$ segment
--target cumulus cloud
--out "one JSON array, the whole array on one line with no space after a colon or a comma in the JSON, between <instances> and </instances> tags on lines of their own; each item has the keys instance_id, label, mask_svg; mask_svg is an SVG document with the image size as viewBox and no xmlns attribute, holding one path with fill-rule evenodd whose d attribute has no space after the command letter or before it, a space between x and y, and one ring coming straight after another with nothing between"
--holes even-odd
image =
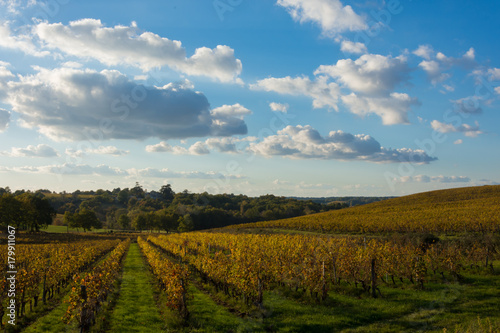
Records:
<instances>
[{"instance_id":1,"label":"cumulus cloud","mask_svg":"<svg viewBox=\"0 0 500 333\"><path fill-rule=\"evenodd\" d=\"M442 133L446 133L455 132L464 133L465 136L470 137L476 137L484 132L479 129L479 125L477 121L475 123L475 127L467 124L463 124L458 126L454 126L453 124L449 123L443 123L437 120L433 120L431 123L431 127L436 131Z\"/></svg>"},{"instance_id":2,"label":"cumulus cloud","mask_svg":"<svg viewBox=\"0 0 500 333\"><path fill-rule=\"evenodd\" d=\"M106 155L119 156L128 155L130 152L126 150L121 150L114 146L98 146L100 147L94 149L90 148L83 150L66 149L65 153L70 156L75 157L82 157L88 154L95 154Z\"/></svg>"},{"instance_id":3,"label":"cumulus cloud","mask_svg":"<svg viewBox=\"0 0 500 333\"><path fill-rule=\"evenodd\" d=\"M343 40L341 43L341 51L348 53L356 54L360 54L367 53L367 49L366 45L360 42L354 42L347 40Z\"/></svg>"},{"instance_id":4,"label":"cumulus cloud","mask_svg":"<svg viewBox=\"0 0 500 333\"><path fill-rule=\"evenodd\" d=\"M194 55L188 58L185 49L180 41L171 40L150 32L140 33L136 23L129 26L118 25L113 27L105 27L100 20L86 18L81 20L69 22L69 24L41 22L34 29L35 33L47 48L60 50L66 54L82 58L95 59L107 65L117 65L121 64L138 67L145 71L165 66L189 75L206 76L224 82L236 81L241 82L238 78L242 70L242 62L234 56L234 50L224 45L219 45L213 49L203 47L196 49Z\"/></svg>"},{"instance_id":5,"label":"cumulus cloud","mask_svg":"<svg viewBox=\"0 0 500 333\"><path fill-rule=\"evenodd\" d=\"M346 59L338 60L335 65L322 65L315 71L314 75L323 74L327 74L353 91L371 95L378 95L385 94L393 90L397 85L408 80L410 69L407 63L406 57L400 56L395 58L374 54L365 54L356 60Z\"/></svg>"},{"instance_id":6,"label":"cumulus cloud","mask_svg":"<svg viewBox=\"0 0 500 333\"><path fill-rule=\"evenodd\" d=\"M406 148L398 149L390 149L382 147L379 142L369 135L359 134L354 135L340 131L331 131L328 136L324 137L316 130L310 126L298 126L288 126L282 130L278 131L277 135L268 136L258 143L251 143L248 149L250 152L267 157L276 156L282 156L290 158L303 159L307 159L311 158L318 159L356 160L380 163L386 163L409 162L426 164L437 159L429 156L422 150L414 150Z\"/></svg>"},{"instance_id":7,"label":"cumulus cloud","mask_svg":"<svg viewBox=\"0 0 500 333\"><path fill-rule=\"evenodd\" d=\"M463 140L461 139L457 139L459 140L454 141L454 144L458 145L463 143Z\"/></svg>"},{"instance_id":8,"label":"cumulus cloud","mask_svg":"<svg viewBox=\"0 0 500 333\"><path fill-rule=\"evenodd\" d=\"M464 98L460 99L451 101L454 105L454 110L457 112L465 114L478 114L482 113L482 109L479 103L480 99L480 98L476 96L473 96Z\"/></svg>"},{"instance_id":9,"label":"cumulus cloud","mask_svg":"<svg viewBox=\"0 0 500 333\"><path fill-rule=\"evenodd\" d=\"M3 132L7 128L10 121L10 112L4 109L1 109L0 107L0 132Z\"/></svg>"},{"instance_id":10,"label":"cumulus cloud","mask_svg":"<svg viewBox=\"0 0 500 333\"><path fill-rule=\"evenodd\" d=\"M421 46L412 53L425 59L419 65L427 74L430 81L435 84L445 81L452 76L448 73L444 72L454 66L458 66L467 69L473 69L476 65L475 56L475 52L474 48L471 48L464 54L460 58L448 57L441 52L435 53L431 46L427 45Z\"/></svg>"},{"instance_id":11,"label":"cumulus cloud","mask_svg":"<svg viewBox=\"0 0 500 333\"><path fill-rule=\"evenodd\" d=\"M55 149L45 144L40 144L36 146L30 145L25 148L20 148L12 147L10 152L4 152L1 154L16 157L55 157L60 156Z\"/></svg>"},{"instance_id":12,"label":"cumulus cloud","mask_svg":"<svg viewBox=\"0 0 500 333\"><path fill-rule=\"evenodd\" d=\"M324 35L334 37L341 33L348 31L356 31L368 29L364 18L355 13L351 6L344 6L340 0L278 0L277 4L287 9L293 19L302 23L311 22L318 24L321 28Z\"/></svg>"},{"instance_id":13,"label":"cumulus cloud","mask_svg":"<svg viewBox=\"0 0 500 333\"><path fill-rule=\"evenodd\" d=\"M363 116L372 113L380 116L386 125L408 123L408 113L411 107L420 104L418 100L405 93L400 93L393 91L397 86L408 83L411 70L407 63L407 58L403 56L394 57L374 54L365 54L355 60L349 59L339 59L335 65L320 65L314 73L316 80L312 81L306 77L299 77L269 78L261 80L250 86L251 89L277 92L282 94L311 96L314 108L330 107L338 111L338 104L340 99L352 113ZM352 91L346 95L343 90Z\"/></svg>"},{"instance_id":14,"label":"cumulus cloud","mask_svg":"<svg viewBox=\"0 0 500 333\"><path fill-rule=\"evenodd\" d=\"M273 102L272 101L269 105L270 109L273 111L285 113L287 113L289 106L288 104L284 104Z\"/></svg>"},{"instance_id":15,"label":"cumulus cloud","mask_svg":"<svg viewBox=\"0 0 500 333\"><path fill-rule=\"evenodd\" d=\"M408 114L411 106L420 104L418 100L404 93L392 93L387 97L369 97L359 96L352 92L350 95L343 96L342 99L343 103L348 106L353 113L361 116L365 116L372 113L377 115L381 118L384 125L405 124L409 123Z\"/></svg>"},{"instance_id":16,"label":"cumulus cloud","mask_svg":"<svg viewBox=\"0 0 500 333\"><path fill-rule=\"evenodd\" d=\"M41 57L46 56L51 54L47 51L40 51L38 47L34 44L32 40L32 36L21 32L17 33L17 32L11 30L10 26L10 22L6 21L7 22L0 22L0 47L6 48L8 49L19 50L23 52L37 57Z\"/></svg>"},{"instance_id":17,"label":"cumulus cloud","mask_svg":"<svg viewBox=\"0 0 500 333\"><path fill-rule=\"evenodd\" d=\"M208 100L202 93L194 91L183 83L177 84L171 83L161 87L147 87L136 84L121 73L115 70L94 71L71 68L59 68L51 70L42 68L35 68L38 72L32 75L20 76L19 80L5 83L6 88L4 102L10 104L13 111L18 112L25 127L38 128L39 132L55 140L124 139L133 139L140 140L152 137L163 139L215 136L227 136L247 133L247 126L242 118L249 112L236 108L233 113L215 109L211 111Z\"/></svg>"},{"instance_id":18,"label":"cumulus cloud","mask_svg":"<svg viewBox=\"0 0 500 333\"><path fill-rule=\"evenodd\" d=\"M10 64L6 62L0 61L0 79L6 79L4 78L14 77L14 74L8 69L6 68L11 65Z\"/></svg>"},{"instance_id":19,"label":"cumulus cloud","mask_svg":"<svg viewBox=\"0 0 500 333\"><path fill-rule=\"evenodd\" d=\"M167 143L163 141L159 143L154 145L150 145L146 146L145 150L148 152L172 152L172 146Z\"/></svg>"},{"instance_id":20,"label":"cumulus cloud","mask_svg":"<svg viewBox=\"0 0 500 333\"><path fill-rule=\"evenodd\" d=\"M159 144L146 146L146 152L170 152L176 154L204 155L209 153L213 150L223 153L242 153L244 145L249 142L256 141L256 137L248 136L250 137L238 138L231 137L217 138L209 138L204 141L198 141L186 148L181 146L175 146L173 147L164 142L160 142Z\"/></svg>"},{"instance_id":21,"label":"cumulus cloud","mask_svg":"<svg viewBox=\"0 0 500 333\"><path fill-rule=\"evenodd\" d=\"M500 68L489 68L487 72L489 79L489 80L494 81L500 80Z\"/></svg>"},{"instance_id":22,"label":"cumulus cloud","mask_svg":"<svg viewBox=\"0 0 500 333\"><path fill-rule=\"evenodd\" d=\"M437 61L433 60L423 60L419 65L427 74L428 77L430 81L434 84L447 80L450 76L449 74L445 73L443 73L444 70Z\"/></svg>"},{"instance_id":23,"label":"cumulus cloud","mask_svg":"<svg viewBox=\"0 0 500 333\"><path fill-rule=\"evenodd\" d=\"M338 111L338 103L340 92L338 84L331 82L327 82L328 78L324 76L317 77L316 81L312 81L306 77L300 77L292 78L289 76L282 78L267 78L259 81L255 84L251 85L250 88L254 90L262 90L282 94L295 95L293 96L304 95L313 98L313 107L315 108L330 107Z\"/></svg>"},{"instance_id":24,"label":"cumulus cloud","mask_svg":"<svg viewBox=\"0 0 500 333\"><path fill-rule=\"evenodd\" d=\"M431 45L421 45L412 53L418 56L427 60L430 60L433 56L435 52L434 51Z\"/></svg>"}]
</instances>

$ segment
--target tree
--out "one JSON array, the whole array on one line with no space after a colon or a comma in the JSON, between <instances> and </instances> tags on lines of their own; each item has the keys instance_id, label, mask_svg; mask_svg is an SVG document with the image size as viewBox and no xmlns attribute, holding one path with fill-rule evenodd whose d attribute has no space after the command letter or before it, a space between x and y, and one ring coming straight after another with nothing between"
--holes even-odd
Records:
<instances>
[{"instance_id":1,"label":"tree","mask_svg":"<svg viewBox=\"0 0 500 333\"><path fill-rule=\"evenodd\" d=\"M98 229L102 227L102 223L97 217L94 211L92 211L87 209L83 209L78 212L79 213L74 214L73 219L73 223L74 227L78 228L80 227L84 229L89 231L93 228Z\"/></svg>"},{"instance_id":2,"label":"tree","mask_svg":"<svg viewBox=\"0 0 500 333\"><path fill-rule=\"evenodd\" d=\"M178 231L181 232L188 232L193 230L194 228L193 221L190 215L188 214L187 214L182 217L179 218L179 222Z\"/></svg>"},{"instance_id":3,"label":"tree","mask_svg":"<svg viewBox=\"0 0 500 333\"><path fill-rule=\"evenodd\" d=\"M121 227L123 229L129 229L130 225L130 218L125 214L121 214L118 219L118 223Z\"/></svg>"},{"instance_id":4,"label":"tree","mask_svg":"<svg viewBox=\"0 0 500 333\"><path fill-rule=\"evenodd\" d=\"M172 189L170 184L168 184L162 186L159 192L160 192L163 200L169 202L171 202L174 198L175 194L173 190Z\"/></svg>"},{"instance_id":5,"label":"tree","mask_svg":"<svg viewBox=\"0 0 500 333\"><path fill-rule=\"evenodd\" d=\"M26 229L30 229L30 231L39 231L40 227L46 227L52 223L53 219L56 215L56 212L50 204L46 198L42 198L32 193L23 193L16 198L23 204L22 212L23 214L23 224Z\"/></svg>"},{"instance_id":6,"label":"tree","mask_svg":"<svg viewBox=\"0 0 500 333\"><path fill-rule=\"evenodd\" d=\"M132 222L132 227L136 230L137 230L141 231L146 229L147 227L147 222L148 222L145 214L141 213L136 216L135 217Z\"/></svg>"},{"instance_id":7,"label":"tree","mask_svg":"<svg viewBox=\"0 0 500 333\"><path fill-rule=\"evenodd\" d=\"M145 194L143 189L141 185L137 182L136 183L135 187L130 190L130 194L137 197L138 198L144 198Z\"/></svg>"},{"instance_id":8,"label":"tree","mask_svg":"<svg viewBox=\"0 0 500 333\"><path fill-rule=\"evenodd\" d=\"M128 188L127 188L118 192L117 197L117 199L120 203L125 204L128 202L129 195L129 191Z\"/></svg>"},{"instance_id":9,"label":"tree","mask_svg":"<svg viewBox=\"0 0 500 333\"><path fill-rule=\"evenodd\" d=\"M23 221L22 203L19 201L12 195L7 192L0 196L0 225L4 227L11 225L18 227L22 225Z\"/></svg>"}]
</instances>

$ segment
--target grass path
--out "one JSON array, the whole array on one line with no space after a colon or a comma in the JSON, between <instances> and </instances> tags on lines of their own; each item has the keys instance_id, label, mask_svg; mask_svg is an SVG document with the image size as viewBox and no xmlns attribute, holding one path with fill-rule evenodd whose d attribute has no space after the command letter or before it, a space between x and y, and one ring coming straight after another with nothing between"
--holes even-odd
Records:
<instances>
[{"instance_id":1,"label":"grass path","mask_svg":"<svg viewBox=\"0 0 500 333\"><path fill-rule=\"evenodd\" d=\"M159 332L163 331L164 324L156 305L153 292L151 285L151 277L144 260L141 254L137 243L132 243L124 263L123 273L119 297L112 313L109 326L111 332Z\"/></svg>"}]
</instances>

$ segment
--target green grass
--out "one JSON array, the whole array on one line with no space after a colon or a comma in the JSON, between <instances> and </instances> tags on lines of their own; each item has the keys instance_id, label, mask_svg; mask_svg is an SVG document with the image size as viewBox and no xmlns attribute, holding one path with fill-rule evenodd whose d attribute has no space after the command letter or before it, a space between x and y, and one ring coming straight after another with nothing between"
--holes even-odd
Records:
<instances>
[{"instance_id":1,"label":"green grass","mask_svg":"<svg viewBox=\"0 0 500 333\"><path fill-rule=\"evenodd\" d=\"M45 229L41 229L41 231L52 233L57 233L76 232L82 232L83 234L83 229L69 228L65 226L50 225ZM98 233L111 231L113 229L95 229L91 231L94 232L98 232ZM113 232L119 232L122 230L113 230Z\"/></svg>"},{"instance_id":2,"label":"green grass","mask_svg":"<svg viewBox=\"0 0 500 333\"><path fill-rule=\"evenodd\" d=\"M68 293L63 299L63 300L56 308L46 315L40 318L31 325L21 332L29 333L50 332L58 333L56 332L78 332L77 322L73 322L67 325L63 323L62 319L64 316L69 305L67 302L69 298L70 294Z\"/></svg>"},{"instance_id":3,"label":"green grass","mask_svg":"<svg viewBox=\"0 0 500 333\"><path fill-rule=\"evenodd\" d=\"M155 302L151 278L137 244L132 243L124 263L121 285L119 296L109 321L109 327L111 332L162 332L164 328L164 323Z\"/></svg>"}]
</instances>

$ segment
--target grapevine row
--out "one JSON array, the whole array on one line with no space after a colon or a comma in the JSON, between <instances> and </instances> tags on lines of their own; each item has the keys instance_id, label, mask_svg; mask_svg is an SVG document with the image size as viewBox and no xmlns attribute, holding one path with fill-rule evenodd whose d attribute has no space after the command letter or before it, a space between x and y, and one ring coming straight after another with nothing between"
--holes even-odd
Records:
<instances>
[{"instance_id":1,"label":"grapevine row","mask_svg":"<svg viewBox=\"0 0 500 333\"><path fill-rule=\"evenodd\" d=\"M75 243L41 244L33 244L29 246L18 246L16 250L16 262L15 267L17 271L16 278L16 303L20 305L17 309L17 316L24 315L26 306L28 303L31 311L34 304L36 308L41 295L43 302L53 297L55 291L59 292L60 288L65 286L70 280L73 274L86 269L98 258L112 249L118 242L118 240L103 240L101 241L83 241ZM5 308L4 304L7 299L6 288L7 282L5 276L0 281L0 316L2 315ZM7 263L6 256L7 252L3 246L0 250L0 262Z\"/></svg>"},{"instance_id":2,"label":"grapevine row","mask_svg":"<svg viewBox=\"0 0 500 333\"><path fill-rule=\"evenodd\" d=\"M105 300L119 274L122 260L130 245L130 239L126 239L118 244L118 246L111 252L107 258L97 265L94 269L89 272L81 274L76 274L73 279L74 283L70 296L69 302L70 304L68 308L64 319L66 323L77 317L79 323L79 327L85 332L91 325L95 323L95 317L101 306Z\"/></svg>"},{"instance_id":3,"label":"grapevine row","mask_svg":"<svg viewBox=\"0 0 500 333\"><path fill-rule=\"evenodd\" d=\"M362 286L365 290L369 290L374 274L378 282L386 283L406 280L422 286L431 272L448 272L456 276L462 268L473 262L477 264L483 263L487 255L481 246L462 248L437 244L424 248L420 246L373 239L318 237L298 235L260 235L216 233L199 233L184 234L154 237L149 237L150 241L192 265L208 279L224 290L231 289L236 296L243 296L258 303L262 303L262 290L268 288L275 284L285 285L291 288L308 290L313 294L324 297L331 286L343 282ZM374 259L377 271L373 272L372 263Z\"/></svg>"},{"instance_id":4,"label":"grapevine row","mask_svg":"<svg viewBox=\"0 0 500 333\"><path fill-rule=\"evenodd\" d=\"M139 236L138 243L143 253L146 257L148 263L153 273L157 278L163 290L165 291L167 299L167 304L169 307L178 311L182 318L186 319L189 316L186 304L187 292L189 277L189 272L185 266L181 264L176 264L167 258L157 249Z\"/></svg>"}]
</instances>

